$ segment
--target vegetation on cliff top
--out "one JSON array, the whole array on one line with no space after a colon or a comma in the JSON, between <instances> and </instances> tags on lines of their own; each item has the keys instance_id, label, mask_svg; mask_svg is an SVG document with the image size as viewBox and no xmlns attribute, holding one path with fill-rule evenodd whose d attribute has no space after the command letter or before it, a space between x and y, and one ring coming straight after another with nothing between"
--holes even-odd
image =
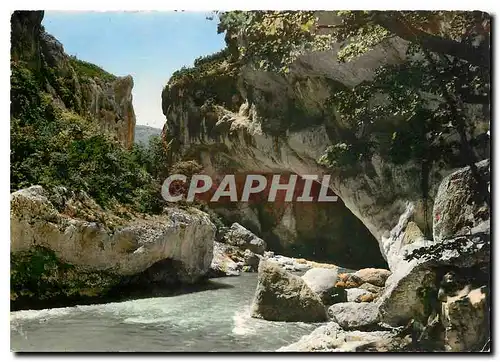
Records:
<instances>
[{"instance_id":1,"label":"vegetation on cliff top","mask_svg":"<svg viewBox=\"0 0 500 362\"><path fill-rule=\"evenodd\" d=\"M80 76L92 78L96 77L108 81L112 81L116 80L116 76L108 72L96 65L79 59L75 56L70 56L69 59L71 64L74 69Z\"/></svg>"},{"instance_id":2,"label":"vegetation on cliff top","mask_svg":"<svg viewBox=\"0 0 500 362\"><path fill-rule=\"evenodd\" d=\"M129 151L111 137L101 132L96 121L82 116L76 106L79 102L62 99L66 107L61 106L60 101L44 90L48 74L52 74L54 79L61 79L56 71L45 64L41 70L30 68L25 61L11 61L11 191L37 184L48 187L65 186L74 190L83 190L103 206L116 202L125 204L141 212L160 212L163 202L160 191L165 164L162 164L164 151L162 142L158 139L152 140L152 146L147 148L137 144ZM75 93L64 87L64 83L57 83L57 94L70 94L75 98Z\"/></svg>"},{"instance_id":3,"label":"vegetation on cliff top","mask_svg":"<svg viewBox=\"0 0 500 362\"><path fill-rule=\"evenodd\" d=\"M179 98L190 96L198 108L204 105L215 104L220 105L233 110L238 106L239 93L236 86L239 67L235 62L227 48L207 56L197 58L194 62L194 67L184 67L179 70L174 72L164 90L168 92L172 100Z\"/></svg>"}]
</instances>

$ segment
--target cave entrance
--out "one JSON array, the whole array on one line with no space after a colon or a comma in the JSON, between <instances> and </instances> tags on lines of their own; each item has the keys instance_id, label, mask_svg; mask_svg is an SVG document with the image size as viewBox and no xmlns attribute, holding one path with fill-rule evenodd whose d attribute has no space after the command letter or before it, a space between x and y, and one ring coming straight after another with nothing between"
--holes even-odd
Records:
<instances>
[{"instance_id":1,"label":"cave entrance","mask_svg":"<svg viewBox=\"0 0 500 362\"><path fill-rule=\"evenodd\" d=\"M387 264L380 251L378 242L365 226L345 205L339 196L336 202L320 202L316 201L308 202L300 202L295 199L289 202L285 202L286 191L278 191L275 201L271 202L267 201L267 194L266 190L246 203L242 202L212 205L219 214L229 223L238 222L265 240L268 245L268 249L278 254L320 262L331 263L350 269L358 269L368 267L387 268ZM317 195L322 185L317 182L313 182L310 195ZM285 178L293 173L279 172ZM251 174L260 174L268 176L273 174L253 172ZM328 195L335 195L330 189ZM301 195L300 186L298 190Z\"/></svg>"}]
</instances>

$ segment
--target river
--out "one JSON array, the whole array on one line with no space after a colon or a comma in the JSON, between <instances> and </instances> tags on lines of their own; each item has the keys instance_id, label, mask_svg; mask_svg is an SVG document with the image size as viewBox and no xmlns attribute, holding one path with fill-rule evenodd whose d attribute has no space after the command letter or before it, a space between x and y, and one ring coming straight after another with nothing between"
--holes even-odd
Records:
<instances>
[{"instance_id":1,"label":"river","mask_svg":"<svg viewBox=\"0 0 500 362\"><path fill-rule=\"evenodd\" d=\"M272 322L251 318L249 312L257 281L257 273L244 273L238 277L217 278L211 281L216 288L173 296L131 300L122 302L40 310L24 310L11 312L11 351L64 351L93 352L116 351L161 352L237 351L272 351L296 341L316 328L319 324Z\"/></svg>"}]
</instances>

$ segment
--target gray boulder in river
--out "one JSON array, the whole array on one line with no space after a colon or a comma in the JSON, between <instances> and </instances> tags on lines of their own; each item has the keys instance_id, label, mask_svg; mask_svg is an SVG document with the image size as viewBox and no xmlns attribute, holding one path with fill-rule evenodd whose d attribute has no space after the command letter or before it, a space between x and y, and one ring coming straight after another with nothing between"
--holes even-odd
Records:
<instances>
[{"instance_id":1,"label":"gray boulder in river","mask_svg":"<svg viewBox=\"0 0 500 362\"><path fill-rule=\"evenodd\" d=\"M259 266L258 275L258 282L252 306L251 313L253 317L276 321L290 321L319 322L327 320L325 308L319 296L309 288L302 278L287 272L274 263L266 261L261 261Z\"/></svg>"}]
</instances>

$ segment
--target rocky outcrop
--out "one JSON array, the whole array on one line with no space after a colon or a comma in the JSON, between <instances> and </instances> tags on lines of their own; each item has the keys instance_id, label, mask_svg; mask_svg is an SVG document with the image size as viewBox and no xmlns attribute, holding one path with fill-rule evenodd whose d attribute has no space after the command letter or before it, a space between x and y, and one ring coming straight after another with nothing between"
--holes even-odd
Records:
<instances>
[{"instance_id":1,"label":"rocky outcrop","mask_svg":"<svg viewBox=\"0 0 500 362\"><path fill-rule=\"evenodd\" d=\"M244 227L234 222L230 228L222 227L217 230L216 237L214 244L214 257L211 268L208 276L212 277L231 276L239 275L241 271L246 272L257 272L259 264L266 247L266 243Z\"/></svg>"},{"instance_id":2,"label":"rocky outcrop","mask_svg":"<svg viewBox=\"0 0 500 362\"><path fill-rule=\"evenodd\" d=\"M486 296L490 281L489 271L491 259L490 250L490 227L488 207L481 202L470 201L479 199L479 189L471 189L470 184L471 170L467 167L456 172L443 180L436 203L440 217L434 220L436 240L430 241L416 241L400 248L405 260L398 262L393 274L386 280L386 289L379 302L381 321L394 326L410 323L420 325L419 339L420 343L431 343L434 348L453 351L462 351L481 350L489 336L488 324L489 318L489 308ZM487 177L487 161L477 164L479 170ZM463 226L467 224L467 232L463 235ZM442 209L443 205L448 205L447 209ZM465 203L459 208L455 205ZM450 238L442 239L445 235Z\"/></svg>"},{"instance_id":3,"label":"rocky outcrop","mask_svg":"<svg viewBox=\"0 0 500 362\"><path fill-rule=\"evenodd\" d=\"M50 191L38 186L31 187L11 193L11 253L14 259L16 255L40 247L53 252L56 258L84 274L90 272L114 275L114 285L134 283L134 277L138 276L141 283L148 279L153 283L194 283L207 273L211 263L215 228L207 214L195 209L182 210L173 208L166 208L163 214L152 216L129 214L124 217L102 209L83 192L72 192L60 187Z\"/></svg>"},{"instance_id":4,"label":"rocky outcrop","mask_svg":"<svg viewBox=\"0 0 500 362\"><path fill-rule=\"evenodd\" d=\"M485 351L490 341L490 308L488 295L490 288L490 222L482 216L490 211L472 203L465 206L462 210L456 209L448 217L447 230L452 230L450 239L426 240L414 224L403 216L393 234L398 243L406 239L412 242L399 243L397 249L401 254L393 254L391 261L392 271L361 270L354 273L340 273L336 285L346 289L349 302L335 304L329 307L328 316L336 325L319 329L295 344L279 350L369 351ZM450 187L450 177L444 179L439 198L454 206L461 200L477 200L479 190L470 188L466 180L470 180L470 167L456 171L455 187ZM345 344L341 348L337 337L349 333L341 330L386 330L387 337L349 349ZM466 234L456 232L465 221L469 220L471 226ZM477 167L482 170L486 162L480 162ZM442 224L435 220L438 230ZM373 300L366 304L367 299Z\"/></svg>"},{"instance_id":5,"label":"rocky outcrop","mask_svg":"<svg viewBox=\"0 0 500 362\"><path fill-rule=\"evenodd\" d=\"M470 291L467 295L459 295L449 298L443 305L442 317L443 319L445 350L453 352L482 350L490 336L489 321L489 306L487 293L485 288L479 288Z\"/></svg>"},{"instance_id":6,"label":"rocky outcrop","mask_svg":"<svg viewBox=\"0 0 500 362\"><path fill-rule=\"evenodd\" d=\"M258 282L252 306L251 313L253 317L274 321L289 321L318 322L326 320L326 313L325 308L317 294L313 292L301 278L285 271L280 268L274 263L263 261L259 266Z\"/></svg>"},{"instance_id":7,"label":"rocky outcrop","mask_svg":"<svg viewBox=\"0 0 500 362\"><path fill-rule=\"evenodd\" d=\"M233 223L230 228L225 234L222 241L227 244L234 246L242 250L249 249L251 252L262 255L266 249L266 245L265 241L258 237L250 231L245 228L237 223Z\"/></svg>"},{"instance_id":8,"label":"rocky outcrop","mask_svg":"<svg viewBox=\"0 0 500 362\"><path fill-rule=\"evenodd\" d=\"M83 100L83 107L89 116L98 120L102 131L115 136L127 147L133 147L134 139L136 119L132 101L132 91L134 84L132 76L117 77L113 80L104 79L97 77L89 77L82 75L81 89Z\"/></svg>"},{"instance_id":9,"label":"rocky outcrop","mask_svg":"<svg viewBox=\"0 0 500 362\"><path fill-rule=\"evenodd\" d=\"M54 102L63 109L72 111L82 116L96 120L101 130L115 137L126 147L131 147L134 141L134 132L136 119L132 103L132 96L133 80L131 76L117 77L90 63L75 58L66 54L62 44L51 35L45 32L41 24L43 17L43 11L14 11L11 18L12 61L18 64L22 63L27 67L41 76L45 84L45 91L52 96Z\"/></svg>"},{"instance_id":10,"label":"rocky outcrop","mask_svg":"<svg viewBox=\"0 0 500 362\"><path fill-rule=\"evenodd\" d=\"M288 172L300 175L313 174L332 174L330 186L341 202L324 205L291 204L276 219L259 210L258 217L260 233L273 249L288 246L293 256L311 258L312 254L326 256L329 261L351 268L371 267L385 267L384 262L378 259L380 253L392 269L402 241L396 241L392 232L404 213L406 222L413 222L427 237L432 226L432 208L439 184L443 177L464 164L455 162L436 162L425 166L415 158L396 163L381 152L372 155L362 162L356 162L344 168L327 169L317 162L329 145L346 145L346 139L357 138L356 128L345 122L338 110L332 109L330 100L338 90L351 88L373 78L376 70L381 66L405 62L408 42L396 37L381 43L361 56L348 62L339 62L336 57L341 44L333 44L330 51L306 52L290 65L288 74L277 74L234 62L222 52L216 60L212 57L201 66L193 69L184 77L181 72L170 80L162 94L163 111L167 119L162 135L171 145L176 157L191 157L199 159L208 174L219 175L235 172ZM377 119L376 132L370 132L369 142L386 143L408 123L401 118ZM477 131L469 135L472 144L476 137L484 136L490 118L480 111L480 107L466 105L468 114ZM488 157L486 152L477 149L478 158ZM454 130L449 138L454 142L458 137ZM207 84L218 84L208 90ZM374 237L366 234L367 229Z\"/></svg>"},{"instance_id":11,"label":"rocky outcrop","mask_svg":"<svg viewBox=\"0 0 500 362\"><path fill-rule=\"evenodd\" d=\"M318 294L325 305L330 305L336 303L348 301L345 289L335 287L338 275L338 269L334 268L312 268L305 273L302 278L312 291Z\"/></svg>"}]
</instances>

